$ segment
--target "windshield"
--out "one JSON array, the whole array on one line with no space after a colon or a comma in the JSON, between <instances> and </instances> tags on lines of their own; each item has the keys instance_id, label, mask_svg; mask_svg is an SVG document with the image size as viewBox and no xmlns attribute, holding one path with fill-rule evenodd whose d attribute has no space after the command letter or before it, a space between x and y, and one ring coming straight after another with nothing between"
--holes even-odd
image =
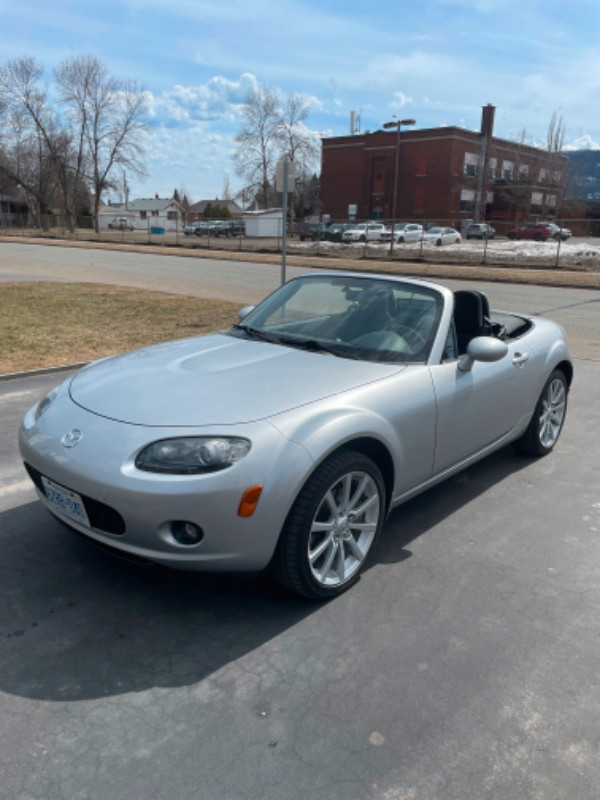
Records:
<instances>
[{"instance_id":1,"label":"windshield","mask_svg":"<svg viewBox=\"0 0 600 800\"><path fill-rule=\"evenodd\" d=\"M437 234L442 232L442 228L438 227L433 227L428 230L427 233L432 234Z\"/></svg>"},{"instance_id":2,"label":"windshield","mask_svg":"<svg viewBox=\"0 0 600 800\"><path fill-rule=\"evenodd\" d=\"M332 354L341 357L384 362L423 362L427 360L437 329L443 303L441 294L434 290L406 282L347 276L308 276L289 281L244 318L243 324L234 326L233 335L243 335L279 344Z\"/></svg>"}]
</instances>

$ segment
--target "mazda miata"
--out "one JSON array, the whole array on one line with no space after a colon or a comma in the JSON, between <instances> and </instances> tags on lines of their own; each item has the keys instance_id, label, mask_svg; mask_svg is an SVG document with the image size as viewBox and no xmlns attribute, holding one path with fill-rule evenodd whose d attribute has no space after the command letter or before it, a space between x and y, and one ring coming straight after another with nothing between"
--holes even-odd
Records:
<instances>
[{"instance_id":1,"label":"mazda miata","mask_svg":"<svg viewBox=\"0 0 600 800\"><path fill-rule=\"evenodd\" d=\"M563 425L574 368L563 329L547 319L490 310L486 296L478 291L452 291L434 283L391 276L324 272L291 279L257 306L243 309L231 330L166 343L99 360L67 378L27 413L20 432L21 455L41 501L56 517L90 539L124 555L182 569L234 572L272 570L287 586L310 598L327 598L344 591L360 577L390 509L509 443L529 454L543 457L555 447Z\"/></svg>"}]
</instances>

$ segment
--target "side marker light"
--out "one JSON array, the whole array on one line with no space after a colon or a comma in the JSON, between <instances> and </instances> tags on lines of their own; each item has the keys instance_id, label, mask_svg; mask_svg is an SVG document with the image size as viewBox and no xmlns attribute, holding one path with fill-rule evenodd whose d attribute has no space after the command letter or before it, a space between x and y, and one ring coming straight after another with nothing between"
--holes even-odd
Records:
<instances>
[{"instance_id":1,"label":"side marker light","mask_svg":"<svg viewBox=\"0 0 600 800\"><path fill-rule=\"evenodd\" d=\"M255 510L262 491L262 486L258 485L250 488L245 491L240 501L237 514L241 517L251 517Z\"/></svg>"}]
</instances>

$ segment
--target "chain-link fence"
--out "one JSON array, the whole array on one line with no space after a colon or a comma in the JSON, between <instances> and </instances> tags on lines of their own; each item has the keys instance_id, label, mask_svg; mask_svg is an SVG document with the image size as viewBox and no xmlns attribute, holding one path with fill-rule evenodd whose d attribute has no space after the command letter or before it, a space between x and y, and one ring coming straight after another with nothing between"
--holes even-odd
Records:
<instances>
[{"instance_id":1,"label":"chain-link fence","mask_svg":"<svg viewBox=\"0 0 600 800\"><path fill-rule=\"evenodd\" d=\"M331 221L327 223L301 222L290 225L287 237L287 252L291 254L316 255L342 259L387 259L470 265L485 264L507 266L515 265L545 268L600 269L600 220L580 218L555 220L551 223L532 221L515 225L507 221L491 220L475 225L466 220L446 219L392 222L379 220ZM29 216L5 213L0 216L0 235L96 242L193 248L209 250L268 253L282 252L282 220L267 220L264 228L253 226L260 235L249 236L243 220L206 220L185 226L178 221L163 222L150 218L143 221L115 223L96 232L92 216L63 219L58 215L45 215L34 219Z\"/></svg>"}]
</instances>

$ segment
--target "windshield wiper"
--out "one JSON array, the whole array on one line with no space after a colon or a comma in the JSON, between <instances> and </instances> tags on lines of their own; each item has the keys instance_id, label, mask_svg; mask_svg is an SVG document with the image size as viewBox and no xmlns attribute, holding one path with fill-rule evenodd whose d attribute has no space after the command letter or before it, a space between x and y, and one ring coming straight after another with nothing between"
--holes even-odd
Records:
<instances>
[{"instance_id":1,"label":"windshield wiper","mask_svg":"<svg viewBox=\"0 0 600 800\"><path fill-rule=\"evenodd\" d=\"M327 343L311 338L304 339L295 337L294 338L282 336L280 342L287 345L315 352L325 352L340 357L359 360L360 356L356 353L355 349L340 343Z\"/></svg>"},{"instance_id":2,"label":"windshield wiper","mask_svg":"<svg viewBox=\"0 0 600 800\"><path fill-rule=\"evenodd\" d=\"M355 349L340 343L326 343L313 338L306 338L285 336L259 330L247 325L241 324L233 324L233 330L240 330L245 333L250 337L259 340L307 350L314 352L323 352L340 357L358 360L362 357L356 353Z\"/></svg>"},{"instance_id":3,"label":"windshield wiper","mask_svg":"<svg viewBox=\"0 0 600 800\"><path fill-rule=\"evenodd\" d=\"M259 340L277 344L281 343L281 338L275 334L264 332L247 325L241 324L235 324L231 327L236 330L240 330L252 338Z\"/></svg>"}]
</instances>

